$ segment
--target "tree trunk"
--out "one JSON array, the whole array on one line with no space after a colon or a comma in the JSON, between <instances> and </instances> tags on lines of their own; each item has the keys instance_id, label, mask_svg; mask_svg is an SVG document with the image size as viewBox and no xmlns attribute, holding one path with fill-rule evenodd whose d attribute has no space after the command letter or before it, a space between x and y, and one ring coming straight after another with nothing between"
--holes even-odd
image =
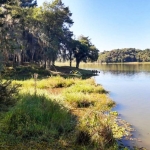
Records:
<instances>
[{"instance_id":1,"label":"tree trunk","mask_svg":"<svg viewBox=\"0 0 150 150\"><path fill-rule=\"evenodd\" d=\"M76 62L76 67L78 70L79 66L80 61L78 59Z\"/></svg>"},{"instance_id":2,"label":"tree trunk","mask_svg":"<svg viewBox=\"0 0 150 150\"><path fill-rule=\"evenodd\" d=\"M55 66L55 60L52 60L52 66Z\"/></svg>"},{"instance_id":3,"label":"tree trunk","mask_svg":"<svg viewBox=\"0 0 150 150\"><path fill-rule=\"evenodd\" d=\"M48 68L47 67L47 59L45 59L44 62L44 69Z\"/></svg>"},{"instance_id":4,"label":"tree trunk","mask_svg":"<svg viewBox=\"0 0 150 150\"><path fill-rule=\"evenodd\" d=\"M72 67L72 60L70 60L70 67Z\"/></svg>"},{"instance_id":5,"label":"tree trunk","mask_svg":"<svg viewBox=\"0 0 150 150\"><path fill-rule=\"evenodd\" d=\"M21 64L21 53L19 51L17 54L17 65L20 66Z\"/></svg>"},{"instance_id":6,"label":"tree trunk","mask_svg":"<svg viewBox=\"0 0 150 150\"><path fill-rule=\"evenodd\" d=\"M13 67L15 67L16 57L14 52L13 57Z\"/></svg>"},{"instance_id":7,"label":"tree trunk","mask_svg":"<svg viewBox=\"0 0 150 150\"><path fill-rule=\"evenodd\" d=\"M71 68L72 66L72 53L70 52L69 54L70 66Z\"/></svg>"},{"instance_id":8,"label":"tree trunk","mask_svg":"<svg viewBox=\"0 0 150 150\"><path fill-rule=\"evenodd\" d=\"M51 66L51 61L52 60L48 59L48 66L49 70Z\"/></svg>"}]
</instances>

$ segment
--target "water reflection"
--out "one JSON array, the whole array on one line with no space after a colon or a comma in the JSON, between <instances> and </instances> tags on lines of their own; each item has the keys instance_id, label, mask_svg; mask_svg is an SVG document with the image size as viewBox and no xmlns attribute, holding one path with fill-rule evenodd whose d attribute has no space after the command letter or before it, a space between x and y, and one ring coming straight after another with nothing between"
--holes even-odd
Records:
<instances>
[{"instance_id":1,"label":"water reflection","mask_svg":"<svg viewBox=\"0 0 150 150\"><path fill-rule=\"evenodd\" d=\"M150 118L149 120L150 112L150 90L149 92L150 86L150 64L133 64L135 65L129 64L109 64L107 65L82 65L81 67L83 68L93 70L91 69L99 70L102 72L101 73L94 77L96 81L98 84L102 84L106 90L110 91L110 96L115 102L116 100L117 105L114 109L118 111L121 116L122 117L135 127L137 130L136 134L134 134L134 136L139 138L142 142L136 142L137 145L141 147L145 147L150 150L150 141L149 143L150 135L150 127L149 129L150 123Z\"/></svg>"},{"instance_id":2,"label":"water reflection","mask_svg":"<svg viewBox=\"0 0 150 150\"><path fill-rule=\"evenodd\" d=\"M118 74L123 73L127 74L131 73L132 74L140 72L150 72L150 64L106 64L108 65L104 64L82 64L81 67L84 68L88 68L100 70L104 72L111 72L116 74L116 73Z\"/></svg>"}]
</instances>

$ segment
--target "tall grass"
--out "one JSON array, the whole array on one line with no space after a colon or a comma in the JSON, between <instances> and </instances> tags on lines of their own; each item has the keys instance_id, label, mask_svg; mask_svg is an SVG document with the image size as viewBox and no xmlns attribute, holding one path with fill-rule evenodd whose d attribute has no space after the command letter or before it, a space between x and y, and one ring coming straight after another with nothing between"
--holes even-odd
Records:
<instances>
[{"instance_id":1,"label":"tall grass","mask_svg":"<svg viewBox=\"0 0 150 150\"><path fill-rule=\"evenodd\" d=\"M0 115L1 120L0 121L0 142L1 145L11 141L15 141L22 143L22 141L32 141L38 145L38 150L41 146L36 143L46 142L53 149L71 149L99 150L97 149L106 150L115 150L119 149L114 139L119 139L123 137L127 133L125 128L119 126L117 122L117 115L115 116L109 112L115 104L107 95L108 92L100 85L96 85L95 81L92 79L83 80L75 78L67 78L65 79L59 76L55 77L54 76L41 80L37 80L37 93L35 97L35 82L33 79L22 81L13 81L13 84L21 84L22 86L20 89L20 100L15 107L14 107L8 112L6 114ZM57 94L53 93L57 90ZM34 148L37 146L35 144ZM53 143L54 145L49 144ZM44 146L45 148L48 146Z\"/></svg>"},{"instance_id":2,"label":"tall grass","mask_svg":"<svg viewBox=\"0 0 150 150\"><path fill-rule=\"evenodd\" d=\"M82 85L79 81L79 83L77 83L73 86L72 86L65 91L72 93L72 92L76 92L91 93L102 93L100 94L104 93L108 93L102 86L98 86L92 85L88 83L82 83Z\"/></svg>"},{"instance_id":3,"label":"tall grass","mask_svg":"<svg viewBox=\"0 0 150 150\"><path fill-rule=\"evenodd\" d=\"M114 139L113 135L109 122L109 118L105 115L104 114L99 112L100 113L93 112L95 111L90 111L84 116L80 119L80 124L79 122L78 127L77 142L84 142L88 139L91 144L93 144L95 148L104 150L108 148L108 147L114 143Z\"/></svg>"},{"instance_id":4,"label":"tall grass","mask_svg":"<svg viewBox=\"0 0 150 150\"><path fill-rule=\"evenodd\" d=\"M115 102L110 99L106 94L91 93L75 92L71 92L73 93L68 92L68 90L63 92L64 100L70 104L72 106L76 108L82 108L93 107L92 109L96 110L105 111L111 110L112 107L115 106Z\"/></svg>"},{"instance_id":5,"label":"tall grass","mask_svg":"<svg viewBox=\"0 0 150 150\"><path fill-rule=\"evenodd\" d=\"M41 89L52 88L57 88L68 87L76 83L76 81L80 80L78 79L64 79L63 77L57 76L55 77L53 76L45 79L37 80L37 88ZM34 87L35 83L34 79L29 79L27 80L21 81L15 80L14 79L13 84L21 84L23 88L29 88Z\"/></svg>"},{"instance_id":6,"label":"tall grass","mask_svg":"<svg viewBox=\"0 0 150 150\"><path fill-rule=\"evenodd\" d=\"M44 141L48 141L52 139L59 138L61 135L66 134L70 132L74 129L76 122L75 116L71 115L71 113L65 107L61 105L56 102L52 101L44 96L34 96L29 94L27 95L23 95L22 99L19 104L6 114L2 120L1 121L1 126L0 131L4 134L11 136L20 140L35 139L33 140ZM6 142L6 139L2 139L5 140Z\"/></svg>"}]
</instances>

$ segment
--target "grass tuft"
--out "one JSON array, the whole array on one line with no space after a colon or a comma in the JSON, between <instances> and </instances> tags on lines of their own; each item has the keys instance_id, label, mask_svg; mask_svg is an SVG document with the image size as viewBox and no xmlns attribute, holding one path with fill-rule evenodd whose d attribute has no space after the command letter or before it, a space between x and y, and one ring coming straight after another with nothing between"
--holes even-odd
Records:
<instances>
[{"instance_id":1,"label":"grass tuft","mask_svg":"<svg viewBox=\"0 0 150 150\"><path fill-rule=\"evenodd\" d=\"M89 83L86 83L82 84L84 83L81 84L80 82L75 84L74 85L67 89L68 94L69 93L76 92L91 93L97 93L101 94L106 93L104 94L108 93L102 86L98 86L87 84Z\"/></svg>"}]
</instances>

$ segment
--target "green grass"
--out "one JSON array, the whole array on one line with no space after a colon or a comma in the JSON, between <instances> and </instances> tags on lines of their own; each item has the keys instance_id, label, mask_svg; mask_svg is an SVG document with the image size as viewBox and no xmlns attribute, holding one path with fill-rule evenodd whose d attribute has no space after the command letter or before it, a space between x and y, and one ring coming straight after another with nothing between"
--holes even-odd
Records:
<instances>
[{"instance_id":1,"label":"green grass","mask_svg":"<svg viewBox=\"0 0 150 150\"><path fill-rule=\"evenodd\" d=\"M63 106L54 101L52 101L46 97L44 96L36 96L28 94L29 95L24 95L22 96L22 100L13 108L7 113L5 115L1 121L1 132L2 134L12 138L14 140L16 139L21 141L26 140L36 140L40 142L41 141L47 141L59 138L63 135L68 133L74 130L74 129L76 122L75 116L71 115L71 113ZM8 138L5 138L5 136L4 137L4 139L0 139L6 142Z\"/></svg>"},{"instance_id":2,"label":"green grass","mask_svg":"<svg viewBox=\"0 0 150 150\"><path fill-rule=\"evenodd\" d=\"M59 76L53 77L53 76L45 79L37 80L36 87L37 92L35 97L35 83L33 79L23 80L22 81L14 80L11 84L20 84L22 85L19 89L20 100L7 112L0 112L0 148L6 146L13 149L52 149L73 150L77 149L82 150L94 150L101 149L116 150L120 149L115 140L120 139L124 136L129 133L123 125L121 127L117 122L117 116L115 112L109 113L116 104L108 97L107 92L101 85L97 85L93 79L88 79L84 80L77 78L67 78L65 79Z\"/></svg>"}]
</instances>

